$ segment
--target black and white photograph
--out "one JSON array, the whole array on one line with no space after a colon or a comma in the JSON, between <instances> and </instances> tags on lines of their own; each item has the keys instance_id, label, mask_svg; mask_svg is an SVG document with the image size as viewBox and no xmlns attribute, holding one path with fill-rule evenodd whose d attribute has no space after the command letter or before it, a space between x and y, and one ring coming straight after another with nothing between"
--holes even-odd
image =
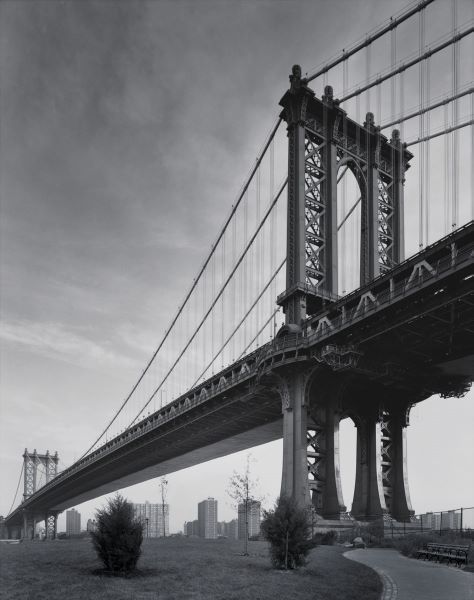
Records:
<instances>
[{"instance_id":1,"label":"black and white photograph","mask_svg":"<svg viewBox=\"0 0 474 600\"><path fill-rule=\"evenodd\" d=\"M0 0L0 600L474 600L474 113L474 0Z\"/></svg>"}]
</instances>

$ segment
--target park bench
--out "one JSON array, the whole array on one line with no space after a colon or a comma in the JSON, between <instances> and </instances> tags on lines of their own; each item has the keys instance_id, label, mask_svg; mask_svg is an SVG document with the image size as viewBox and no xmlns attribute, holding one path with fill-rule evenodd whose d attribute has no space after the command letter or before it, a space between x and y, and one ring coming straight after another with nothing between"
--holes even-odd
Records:
<instances>
[{"instance_id":1,"label":"park bench","mask_svg":"<svg viewBox=\"0 0 474 600\"><path fill-rule=\"evenodd\" d=\"M462 564L467 564L470 545L453 545L441 543L428 543L425 547L417 551L417 558L422 558L425 560L434 560L438 562L446 561L448 564L455 563L458 567Z\"/></svg>"}]
</instances>

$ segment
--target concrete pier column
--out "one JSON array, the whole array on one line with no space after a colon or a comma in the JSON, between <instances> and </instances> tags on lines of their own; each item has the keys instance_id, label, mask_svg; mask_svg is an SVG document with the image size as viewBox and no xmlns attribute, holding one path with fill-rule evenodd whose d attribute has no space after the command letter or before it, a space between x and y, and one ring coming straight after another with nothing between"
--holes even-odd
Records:
<instances>
[{"instance_id":1,"label":"concrete pier column","mask_svg":"<svg viewBox=\"0 0 474 600\"><path fill-rule=\"evenodd\" d=\"M382 445L381 426L378 413L372 412L371 414L359 415L356 423L357 429L357 456L355 489L351 513L353 517L359 520L372 520L383 518L388 512L385 500L382 476L382 460L381 451Z\"/></svg>"},{"instance_id":2,"label":"concrete pier column","mask_svg":"<svg viewBox=\"0 0 474 600\"><path fill-rule=\"evenodd\" d=\"M293 497L300 506L306 506L310 504L308 481L307 452L307 410L304 404L305 378L301 373L292 373L285 377L280 387L282 397L283 421L283 460L281 494Z\"/></svg>"},{"instance_id":3,"label":"concrete pier column","mask_svg":"<svg viewBox=\"0 0 474 600\"><path fill-rule=\"evenodd\" d=\"M326 407L325 412L325 426L326 454L325 477L325 484L323 496L322 516L327 519L340 519L346 512L346 507L343 502L342 490L340 476L339 437L340 413L333 404L329 403Z\"/></svg>"},{"instance_id":4,"label":"concrete pier column","mask_svg":"<svg viewBox=\"0 0 474 600\"><path fill-rule=\"evenodd\" d=\"M23 514L23 523L21 533L21 538L23 539L27 539L28 537L28 521L26 512L24 513Z\"/></svg>"},{"instance_id":5,"label":"concrete pier column","mask_svg":"<svg viewBox=\"0 0 474 600\"><path fill-rule=\"evenodd\" d=\"M35 520L33 516L26 509L23 513L23 521L21 529L21 539L34 539L35 524Z\"/></svg>"},{"instance_id":6,"label":"concrete pier column","mask_svg":"<svg viewBox=\"0 0 474 600\"><path fill-rule=\"evenodd\" d=\"M398 521L410 521L414 515L414 511L411 505L408 482L407 463L406 428L408 424L407 414L407 410L399 410L397 411L392 411L391 428L392 426L392 457L391 480L392 487L391 516Z\"/></svg>"}]
</instances>

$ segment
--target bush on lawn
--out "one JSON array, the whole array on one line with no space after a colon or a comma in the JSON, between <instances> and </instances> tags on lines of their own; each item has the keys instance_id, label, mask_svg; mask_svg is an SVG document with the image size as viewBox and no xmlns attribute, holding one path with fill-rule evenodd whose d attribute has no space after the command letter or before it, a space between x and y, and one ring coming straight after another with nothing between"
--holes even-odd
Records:
<instances>
[{"instance_id":1,"label":"bush on lawn","mask_svg":"<svg viewBox=\"0 0 474 600\"><path fill-rule=\"evenodd\" d=\"M278 499L274 509L264 512L264 517L261 526L261 530L265 538L270 544L270 552L272 564L276 568L293 569L306 564L306 557L313 546L311 539L311 525L308 515L308 511L304 508L300 508L292 498L283 496Z\"/></svg>"},{"instance_id":2,"label":"bush on lawn","mask_svg":"<svg viewBox=\"0 0 474 600\"><path fill-rule=\"evenodd\" d=\"M97 510L96 515L97 527L96 531L91 532L92 541L95 549L106 570L114 574L126 574L134 571L141 553L141 546L143 539L143 524L134 517L132 505L118 493L114 498L108 500L108 505L104 508Z\"/></svg>"}]
</instances>

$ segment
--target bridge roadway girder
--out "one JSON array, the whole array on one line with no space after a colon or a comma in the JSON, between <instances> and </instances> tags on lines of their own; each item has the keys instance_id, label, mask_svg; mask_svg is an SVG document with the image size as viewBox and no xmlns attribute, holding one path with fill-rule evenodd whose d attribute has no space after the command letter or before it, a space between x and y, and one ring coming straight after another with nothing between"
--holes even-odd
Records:
<instances>
[{"instance_id":1,"label":"bridge roadway girder","mask_svg":"<svg viewBox=\"0 0 474 600\"><path fill-rule=\"evenodd\" d=\"M474 376L474 227L472 223L404 262L388 273L335 302L328 302L323 310L306 321L301 332L288 332L239 361L102 447L58 476L7 517L7 523L22 522L21 509L26 508L43 518L46 510L59 510L114 490L284 436L285 453L284 462L283 489L297 496L303 504L311 495L322 513L333 516L344 513L338 478L338 429L340 418L351 417L358 427L358 469L355 505L364 516L402 515L406 520L411 514L406 478L405 433L410 406L436 393L448 396L463 395ZM322 448L308 451L307 439L303 433L310 431ZM316 387L311 383L315 378L324 382ZM308 471L314 479L308 482ZM420 267L425 262L431 269Z\"/></svg>"},{"instance_id":2,"label":"bridge roadway girder","mask_svg":"<svg viewBox=\"0 0 474 600\"><path fill-rule=\"evenodd\" d=\"M62 481L58 478L55 486L45 486L22 505L43 520L45 511L60 511L92 498L150 479L277 439L282 438L281 404L277 391L271 389L262 398L260 386L254 386L250 393L248 384L224 398L220 397L192 408L156 430L151 430L139 438L119 447L99 460L87 465L72 478ZM15 521L13 513L9 521Z\"/></svg>"}]
</instances>

